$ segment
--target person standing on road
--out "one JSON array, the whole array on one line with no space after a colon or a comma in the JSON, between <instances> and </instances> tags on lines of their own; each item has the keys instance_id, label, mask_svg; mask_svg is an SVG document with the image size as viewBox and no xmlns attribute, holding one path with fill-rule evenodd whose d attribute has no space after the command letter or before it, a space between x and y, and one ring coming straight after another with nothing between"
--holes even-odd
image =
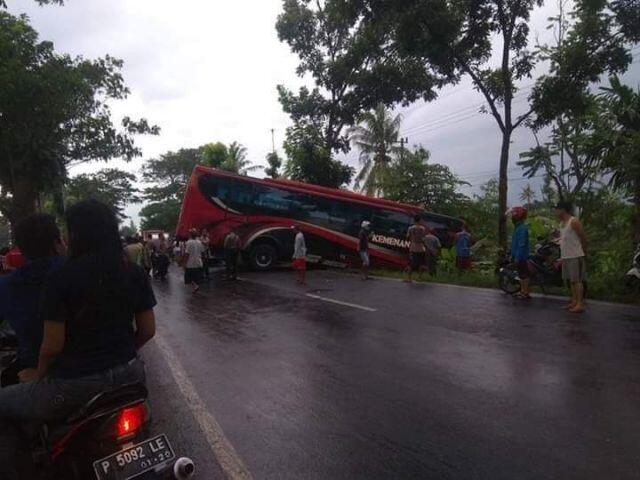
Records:
<instances>
[{"instance_id":1,"label":"person standing on road","mask_svg":"<svg viewBox=\"0 0 640 480\"><path fill-rule=\"evenodd\" d=\"M555 206L556 214L561 223L560 244L563 279L570 282L572 295L570 303L563 308L573 313L580 313L584 312L584 283L586 279L586 265L587 239L582 224L577 218L572 215L572 204L568 202L560 202Z\"/></svg>"},{"instance_id":2,"label":"person standing on road","mask_svg":"<svg viewBox=\"0 0 640 480\"><path fill-rule=\"evenodd\" d=\"M437 270L438 260L440 256L442 246L440 240L433 232L430 228L425 236L424 241L426 248L426 265L430 276L434 276L437 274Z\"/></svg>"},{"instance_id":3,"label":"person standing on road","mask_svg":"<svg viewBox=\"0 0 640 480\"><path fill-rule=\"evenodd\" d=\"M523 299L530 299L530 275L529 266L530 248L529 229L525 222L528 214L527 210L523 207L515 207L511 210L512 220L515 227L512 238L511 252L511 256L516 265L521 288L517 296Z\"/></svg>"},{"instance_id":4,"label":"person standing on road","mask_svg":"<svg viewBox=\"0 0 640 480\"><path fill-rule=\"evenodd\" d=\"M306 243L304 235L298 226L296 225L292 227L295 234L294 245L294 251L292 261L292 265L297 273L297 283L303 286L306 282L306 258L307 252Z\"/></svg>"},{"instance_id":5,"label":"person standing on road","mask_svg":"<svg viewBox=\"0 0 640 480\"><path fill-rule=\"evenodd\" d=\"M455 238L456 258L456 267L461 272L469 271L472 267L471 247L472 241L471 235L466 224L463 224L461 231L457 233Z\"/></svg>"},{"instance_id":6,"label":"person standing on road","mask_svg":"<svg viewBox=\"0 0 640 480\"><path fill-rule=\"evenodd\" d=\"M198 234L197 230L193 229L189 231L190 239L186 242L183 260L183 265L185 270L184 277L184 281L186 285L191 285L193 293L197 293L202 282L203 270L203 265L202 254L204 249L203 245L198 238Z\"/></svg>"},{"instance_id":7,"label":"person standing on road","mask_svg":"<svg viewBox=\"0 0 640 480\"><path fill-rule=\"evenodd\" d=\"M240 238L234 230L231 230L225 237L223 246L224 250L226 273L227 280L237 280L237 266L240 249Z\"/></svg>"},{"instance_id":8,"label":"person standing on road","mask_svg":"<svg viewBox=\"0 0 640 480\"><path fill-rule=\"evenodd\" d=\"M203 271L204 277L206 280L210 280L210 271L209 269L211 264L210 245L210 238L207 230L203 229L201 232L200 241L203 247L202 257Z\"/></svg>"},{"instance_id":9,"label":"person standing on road","mask_svg":"<svg viewBox=\"0 0 640 480\"><path fill-rule=\"evenodd\" d=\"M410 260L408 270L408 278L404 281L411 283L413 280L413 273L418 272L418 279L420 279L420 272L424 269L426 257L426 250L425 241L426 231L425 227L421 225L421 216L417 214L414 217L414 224L408 229L407 238L410 243L409 247L410 255Z\"/></svg>"},{"instance_id":10,"label":"person standing on road","mask_svg":"<svg viewBox=\"0 0 640 480\"><path fill-rule=\"evenodd\" d=\"M369 221L363 221L361 225L361 229L359 233L359 245L358 249L361 260L361 267L362 279L366 281L369 277L370 258L369 249L369 242L371 234L371 225Z\"/></svg>"},{"instance_id":11,"label":"person standing on road","mask_svg":"<svg viewBox=\"0 0 640 480\"><path fill-rule=\"evenodd\" d=\"M128 236L125 240L126 245L123 250L131 263L139 266L143 266L143 247L137 240L134 236Z\"/></svg>"}]
</instances>

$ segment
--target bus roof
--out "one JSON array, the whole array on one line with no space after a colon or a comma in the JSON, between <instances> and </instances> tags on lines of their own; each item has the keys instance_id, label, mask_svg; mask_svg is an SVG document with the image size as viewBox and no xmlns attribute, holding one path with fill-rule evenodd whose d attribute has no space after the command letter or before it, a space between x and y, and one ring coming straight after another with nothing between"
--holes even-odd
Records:
<instances>
[{"instance_id":1,"label":"bus roof","mask_svg":"<svg viewBox=\"0 0 640 480\"><path fill-rule=\"evenodd\" d=\"M276 186L287 189L310 192L323 196L338 198L364 203L377 206L402 210L412 213L416 213L425 212L424 208L414 205L383 199L376 198L350 191L316 185L308 183L290 180L280 179L259 179L254 177L242 176L229 172L209 167L201 166L196 166L193 174L210 174L221 176L237 178L249 181L255 183ZM438 217L454 219L454 217L433 213Z\"/></svg>"}]
</instances>

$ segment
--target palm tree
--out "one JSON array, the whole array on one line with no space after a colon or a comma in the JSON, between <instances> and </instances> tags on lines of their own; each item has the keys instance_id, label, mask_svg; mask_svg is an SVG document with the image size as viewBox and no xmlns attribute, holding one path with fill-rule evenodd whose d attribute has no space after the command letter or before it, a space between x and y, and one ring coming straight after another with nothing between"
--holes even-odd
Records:
<instances>
[{"instance_id":1,"label":"palm tree","mask_svg":"<svg viewBox=\"0 0 640 480\"><path fill-rule=\"evenodd\" d=\"M528 209L536 199L536 193L532 188L530 183L527 184L523 189L520 196L520 200L524 202L525 205Z\"/></svg>"},{"instance_id":2,"label":"palm tree","mask_svg":"<svg viewBox=\"0 0 640 480\"><path fill-rule=\"evenodd\" d=\"M234 141L229 145L228 150L227 158L221 166L222 169L228 171L242 175L246 175L250 172L260 168L259 166L251 165L251 161L247 159L247 148L238 142Z\"/></svg>"},{"instance_id":3,"label":"palm tree","mask_svg":"<svg viewBox=\"0 0 640 480\"><path fill-rule=\"evenodd\" d=\"M360 124L350 129L350 140L360 151L359 161L362 168L355 179L355 188L369 195L379 195L384 193L384 182L387 175L393 158L392 155L398 151L397 146L400 126L402 119L401 115L392 116L391 112L381 103L373 111L363 114L360 118Z\"/></svg>"}]
</instances>

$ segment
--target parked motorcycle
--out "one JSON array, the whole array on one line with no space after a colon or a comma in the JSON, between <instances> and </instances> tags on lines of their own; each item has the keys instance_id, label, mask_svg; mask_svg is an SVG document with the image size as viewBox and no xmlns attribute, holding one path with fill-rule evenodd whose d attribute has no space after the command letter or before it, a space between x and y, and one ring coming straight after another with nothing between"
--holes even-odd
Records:
<instances>
[{"instance_id":1,"label":"parked motorcycle","mask_svg":"<svg viewBox=\"0 0 640 480\"><path fill-rule=\"evenodd\" d=\"M195 469L193 462L186 458L177 458L166 434L150 435L150 409L147 401L148 393L144 383L134 383L97 395L62 422L47 425L25 432L30 440L30 449L35 467L41 478L49 480L79 480L188 479L193 477ZM4 333L0 336L0 383L3 388L17 382L16 339L12 334Z\"/></svg>"},{"instance_id":2,"label":"parked motorcycle","mask_svg":"<svg viewBox=\"0 0 640 480\"><path fill-rule=\"evenodd\" d=\"M546 295L548 286L562 286L563 282L562 277L562 264L560 258L560 250L558 245L554 241L542 240L536 245L535 252L527 261L530 273L530 286L539 286ZM514 294L520 291L520 280L516 265L510 260L510 256L506 256L499 265L498 272L499 286L505 293Z\"/></svg>"},{"instance_id":3,"label":"parked motorcycle","mask_svg":"<svg viewBox=\"0 0 640 480\"><path fill-rule=\"evenodd\" d=\"M633 267L626 273L625 278L625 285L631 290L640 291L640 244L639 242L634 255L633 262Z\"/></svg>"}]
</instances>

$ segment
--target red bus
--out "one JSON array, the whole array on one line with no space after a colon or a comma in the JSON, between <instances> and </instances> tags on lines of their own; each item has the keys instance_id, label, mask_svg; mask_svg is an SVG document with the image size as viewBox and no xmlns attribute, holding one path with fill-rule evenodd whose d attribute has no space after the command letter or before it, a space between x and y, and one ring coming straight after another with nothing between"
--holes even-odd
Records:
<instances>
[{"instance_id":1,"label":"red bus","mask_svg":"<svg viewBox=\"0 0 640 480\"><path fill-rule=\"evenodd\" d=\"M176 234L178 239L186 239L191 228L209 231L211 245L216 250L221 250L226 234L233 229L240 236L244 258L254 269L265 270L272 268L281 261L288 261L292 257L294 236L290 226L298 225L305 234L309 262L338 267L359 266L358 235L362 221L371 221L372 233L370 252L372 264L381 266L406 267L408 259L408 244L406 234L415 214L421 215L424 225L432 229L445 246L450 246L463 223L458 219L425 211L419 207L366 196L347 191L287 180L259 179L237 175L211 168L199 166L194 169L185 194Z\"/></svg>"}]
</instances>

